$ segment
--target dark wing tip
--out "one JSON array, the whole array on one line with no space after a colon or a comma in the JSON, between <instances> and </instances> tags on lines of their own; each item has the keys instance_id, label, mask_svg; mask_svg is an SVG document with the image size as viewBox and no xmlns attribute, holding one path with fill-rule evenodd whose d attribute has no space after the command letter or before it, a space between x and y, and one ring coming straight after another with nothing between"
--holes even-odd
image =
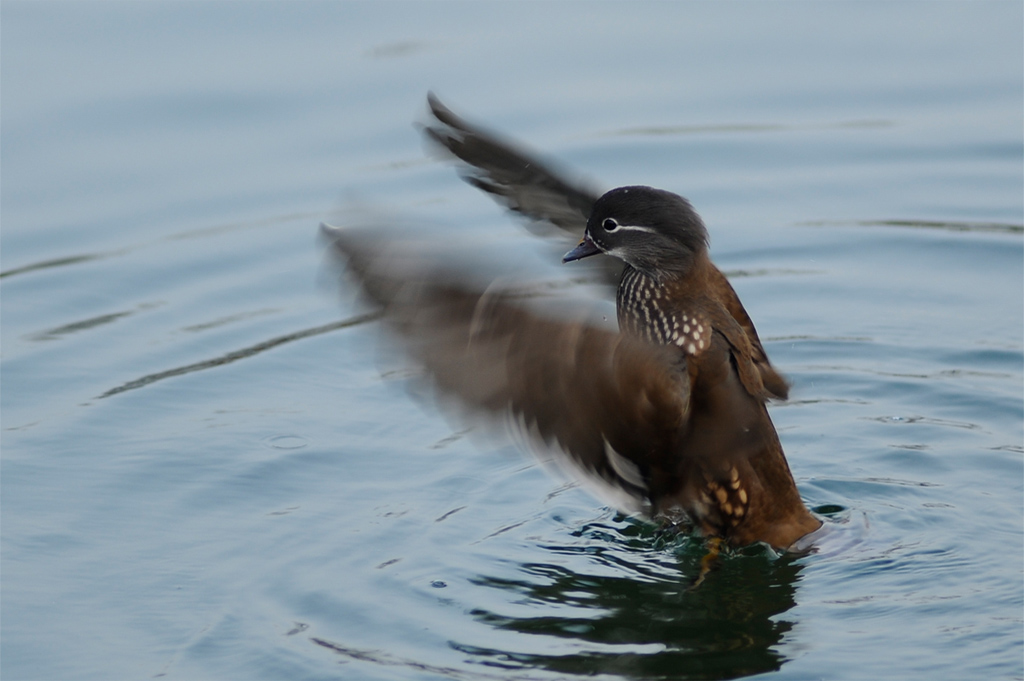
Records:
<instances>
[{"instance_id":1,"label":"dark wing tip","mask_svg":"<svg viewBox=\"0 0 1024 681\"><path fill-rule=\"evenodd\" d=\"M788 382L766 359L762 362L757 364L765 388L772 398L784 401L788 399L790 386Z\"/></svg>"},{"instance_id":2,"label":"dark wing tip","mask_svg":"<svg viewBox=\"0 0 1024 681\"><path fill-rule=\"evenodd\" d=\"M465 126L464 122L445 105L440 100L432 91L428 91L427 96L427 102L432 114L436 119L445 124L457 128L462 128Z\"/></svg>"},{"instance_id":3,"label":"dark wing tip","mask_svg":"<svg viewBox=\"0 0 1024 681\"><path fill-rule=\"evenodd\" d=\"M601 193L589 180L557 163L527 149L522 145L485 128L469 122L452 112L433 92L428 92L427 102L432 118L420 127L431 152L454 162L463 180L488 194L507 209L527 219L530 231L539 235L578 239L582 235L594 204ZM621 262L606 258L599 266L608 284L616 284L621 274Z\"/></svg>"}]
</instances>

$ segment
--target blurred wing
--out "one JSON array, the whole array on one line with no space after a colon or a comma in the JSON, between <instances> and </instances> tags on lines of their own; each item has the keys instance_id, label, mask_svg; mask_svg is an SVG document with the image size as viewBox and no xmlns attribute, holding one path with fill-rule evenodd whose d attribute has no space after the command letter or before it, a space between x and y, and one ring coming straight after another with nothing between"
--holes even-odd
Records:
<instances>
[{"instance_id":1,"label":"blurred wing","mask_svg":"<svg viewBox=\"0 0 1024 681\"><path fill-rule=\"evenodd\" d=\"M533 220L555 226L574 239L581 239L594 203L601 193L582 180L571 181L567 178L568 172L555 170L552 163L533 156L511 141L506 141L494 134L472 125L457 116L430 93L427 101L435 120L424 128L424 133L441 148L463 162L461 173L468 182L491 194L506 207Z\"/></svg>"},{"instance_id":2,"label":"blurred wing","mask_svg":"<svg viewBox=\"0 0 1024 681\"><path fill-rule=\"evenodd\" d=\"M438 271L415 273L398 265L394 243L348 230L327 230L336 256L343 260L373 304L382 309L385 321L442 392L477 410L510 417L539 444L559 452L569 463L631 498L633 504L618 504L631 512L646 507L650 471L674 450L689 411L689 376L670 348L650 345L592 325L583 319L557 320L527 309L512 291L474 288Z\"/></svg>"},{"instance_id":3,"label":"blurred wing","mask_svg":"<svg viewBox=\"0 0 1024 681\"><path fill-rule=\"evenodd\" d=\"M495 134L468 123L445 106L431 92L427 98L435 122L424 128L424 132L436 145L462 162L461 173L466 181L491 194L506 207L535 221L535 230L547 235L567 235L577 240L581 238L594 203L601 193L582 180L570 181L567 171L555 169L555 164L532 155L514 142L504 140ZM764 388L775 397L785 399L788 393L788 384L771 366L751 321L727 279L715 268L723 299L728 310L748 336ZM618 285L623 265L615 258L601 258L588 261L588 265L601 267L603 280L612 285Z\"/></svg>"}]
</instances>

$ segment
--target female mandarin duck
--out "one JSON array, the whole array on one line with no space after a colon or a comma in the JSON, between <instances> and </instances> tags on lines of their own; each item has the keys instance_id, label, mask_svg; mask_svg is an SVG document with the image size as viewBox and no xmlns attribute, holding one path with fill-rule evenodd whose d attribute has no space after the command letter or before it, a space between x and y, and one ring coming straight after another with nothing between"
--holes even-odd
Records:
<instances>
[{"instance_id":1,"label":"female mandarin duck","mask_svg":"<svg viewBox=\"0 0 1024 681\"><path fill-rule=\"evenodd\" d=\"M581 243L563 257L564 263L604 253L620 263L616 268L618 333L581 319L552 318L530 309L515 291L476 287L440 274L415 278L396 270L381 240L345 230L329 230L329 237L367 294L441 390L476 408L510 415L539 443L560 451L566 461L615 492L620 509L675 521L686 519L706 535L737 546L761 541L783 550L821 525L801 500L765 404L769 398L786 399L789 386L770 364L753 324L728 281L709 259L707 229L686 198L642 185L615 189L600 195L495 136L463 121L431 95L428 101L435 120L423 131L443 150L461 160L466 179L532 220L576 234L585 226Z\"/></svg>"}]
</instances>

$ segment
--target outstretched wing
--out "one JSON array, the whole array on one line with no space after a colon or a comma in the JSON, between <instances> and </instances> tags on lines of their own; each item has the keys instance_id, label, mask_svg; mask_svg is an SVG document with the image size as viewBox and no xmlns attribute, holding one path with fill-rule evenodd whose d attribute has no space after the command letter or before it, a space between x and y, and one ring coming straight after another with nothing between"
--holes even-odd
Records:
<instances>
[{"instance_id":1,"label":"outstretched wing","mask_svg":"<svg viewBox=\"0 0 1024 681\"><path fill-rule=\"evenodd\" d=\"M440 391L477 410L510 417L544 449L559 452L568 463L617 490L617 505L627 511L647 510L651 491L648 485L652 469L663 469L673 458L689 414L689 376L682 358L669 347L651 345L594 325L584 318L556 319L527 308L513 290L474 287L443 271L413 271L400 266L394 255L400 248L377 235L326 228L335 256L343 260L371 302L382 310L385 322L402 341L408 352L426 371Z\"/></svg>"},{"instance_id":2,"label":"outstretched wing","mask_svg":"<svg viewBox=\"0 0 1024 681\"><path fill-rule=\"evenodd\" d=\"M471 184L489 193L508 208L533 220L535 230L547 235L562 233L576 239L581 238L594 203L601 193L583 179L571 180L569 171L558 169L554 162L536 157L516 143L470 123L455 114L430 93L427 102L436 121L425 127L424 132L438 147L461 161L460 174ZM750 343L753 359L764 387L774 398L787 399L788 383L771 366L754 326L735 292L724 275L716 268L717 277L713 282L726 308L744 331ZM613 285L618 283L623 268L619 260L603 257L599 262L607 282Z\"/></svg>"},{"instance_id":3,"label":"outstretched wing","mask_svg":"<svg viewBox=\"0 0 1024 681\"><path fill-rule=\"evenodd\" d=\"M521 145L470 123L455 114L430 93L427 102L434 118L422 131L438 150L461 161L459 172L467 182L491 194L500 204L532 221L532 230L545 236L554 236L578 241L582 236L594 204L602 192L592 184L552 161L525 150ZM607 263L616 275L622 271L618 261Z\"/></svg>"}]
</instances>

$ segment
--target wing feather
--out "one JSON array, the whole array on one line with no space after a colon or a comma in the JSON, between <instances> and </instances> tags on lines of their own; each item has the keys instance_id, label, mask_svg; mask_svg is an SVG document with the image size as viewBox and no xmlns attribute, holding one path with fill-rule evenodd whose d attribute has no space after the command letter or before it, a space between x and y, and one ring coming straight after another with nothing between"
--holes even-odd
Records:
<instances>
[{"instance_id":1,"label":"wing feather","mask_svg":"<svg viewBox=\"0 0 1024 681\"><path fill-rule=\"evenodd\" d=\"M452 112L431 93L427 98L434 120L422 130L436 147L463 162L460 172L466 181L490 194L506 207L544 225L556 227L564 237L581 238L594 203L601 193L586 180L571 178L572 174L555 163L525 150L520 145L466 121ZM548 228L547 234L559 234Z\"/></svg>"},{"instance_id":2,"label":"wing feather","mask_svg":"<svg viewBox=\"0 0 1024 681\"><path fill-rule=\"evenodd\" d=\"M415 272L396 266L395 246L380 238L337 229L329 234L336 255L343 259L373 305L382 309L384 321L441 392L472 409L520 422L542 446L554 446L579 469L646 503L648 473L672 458L689 413L689 375L681 356L664 346L655 346L596 325L585 315L555 318L530 309L516 292L496 285L484 288L469 284L450 272L422 270Z\"/></svg>"}]
</instances>

